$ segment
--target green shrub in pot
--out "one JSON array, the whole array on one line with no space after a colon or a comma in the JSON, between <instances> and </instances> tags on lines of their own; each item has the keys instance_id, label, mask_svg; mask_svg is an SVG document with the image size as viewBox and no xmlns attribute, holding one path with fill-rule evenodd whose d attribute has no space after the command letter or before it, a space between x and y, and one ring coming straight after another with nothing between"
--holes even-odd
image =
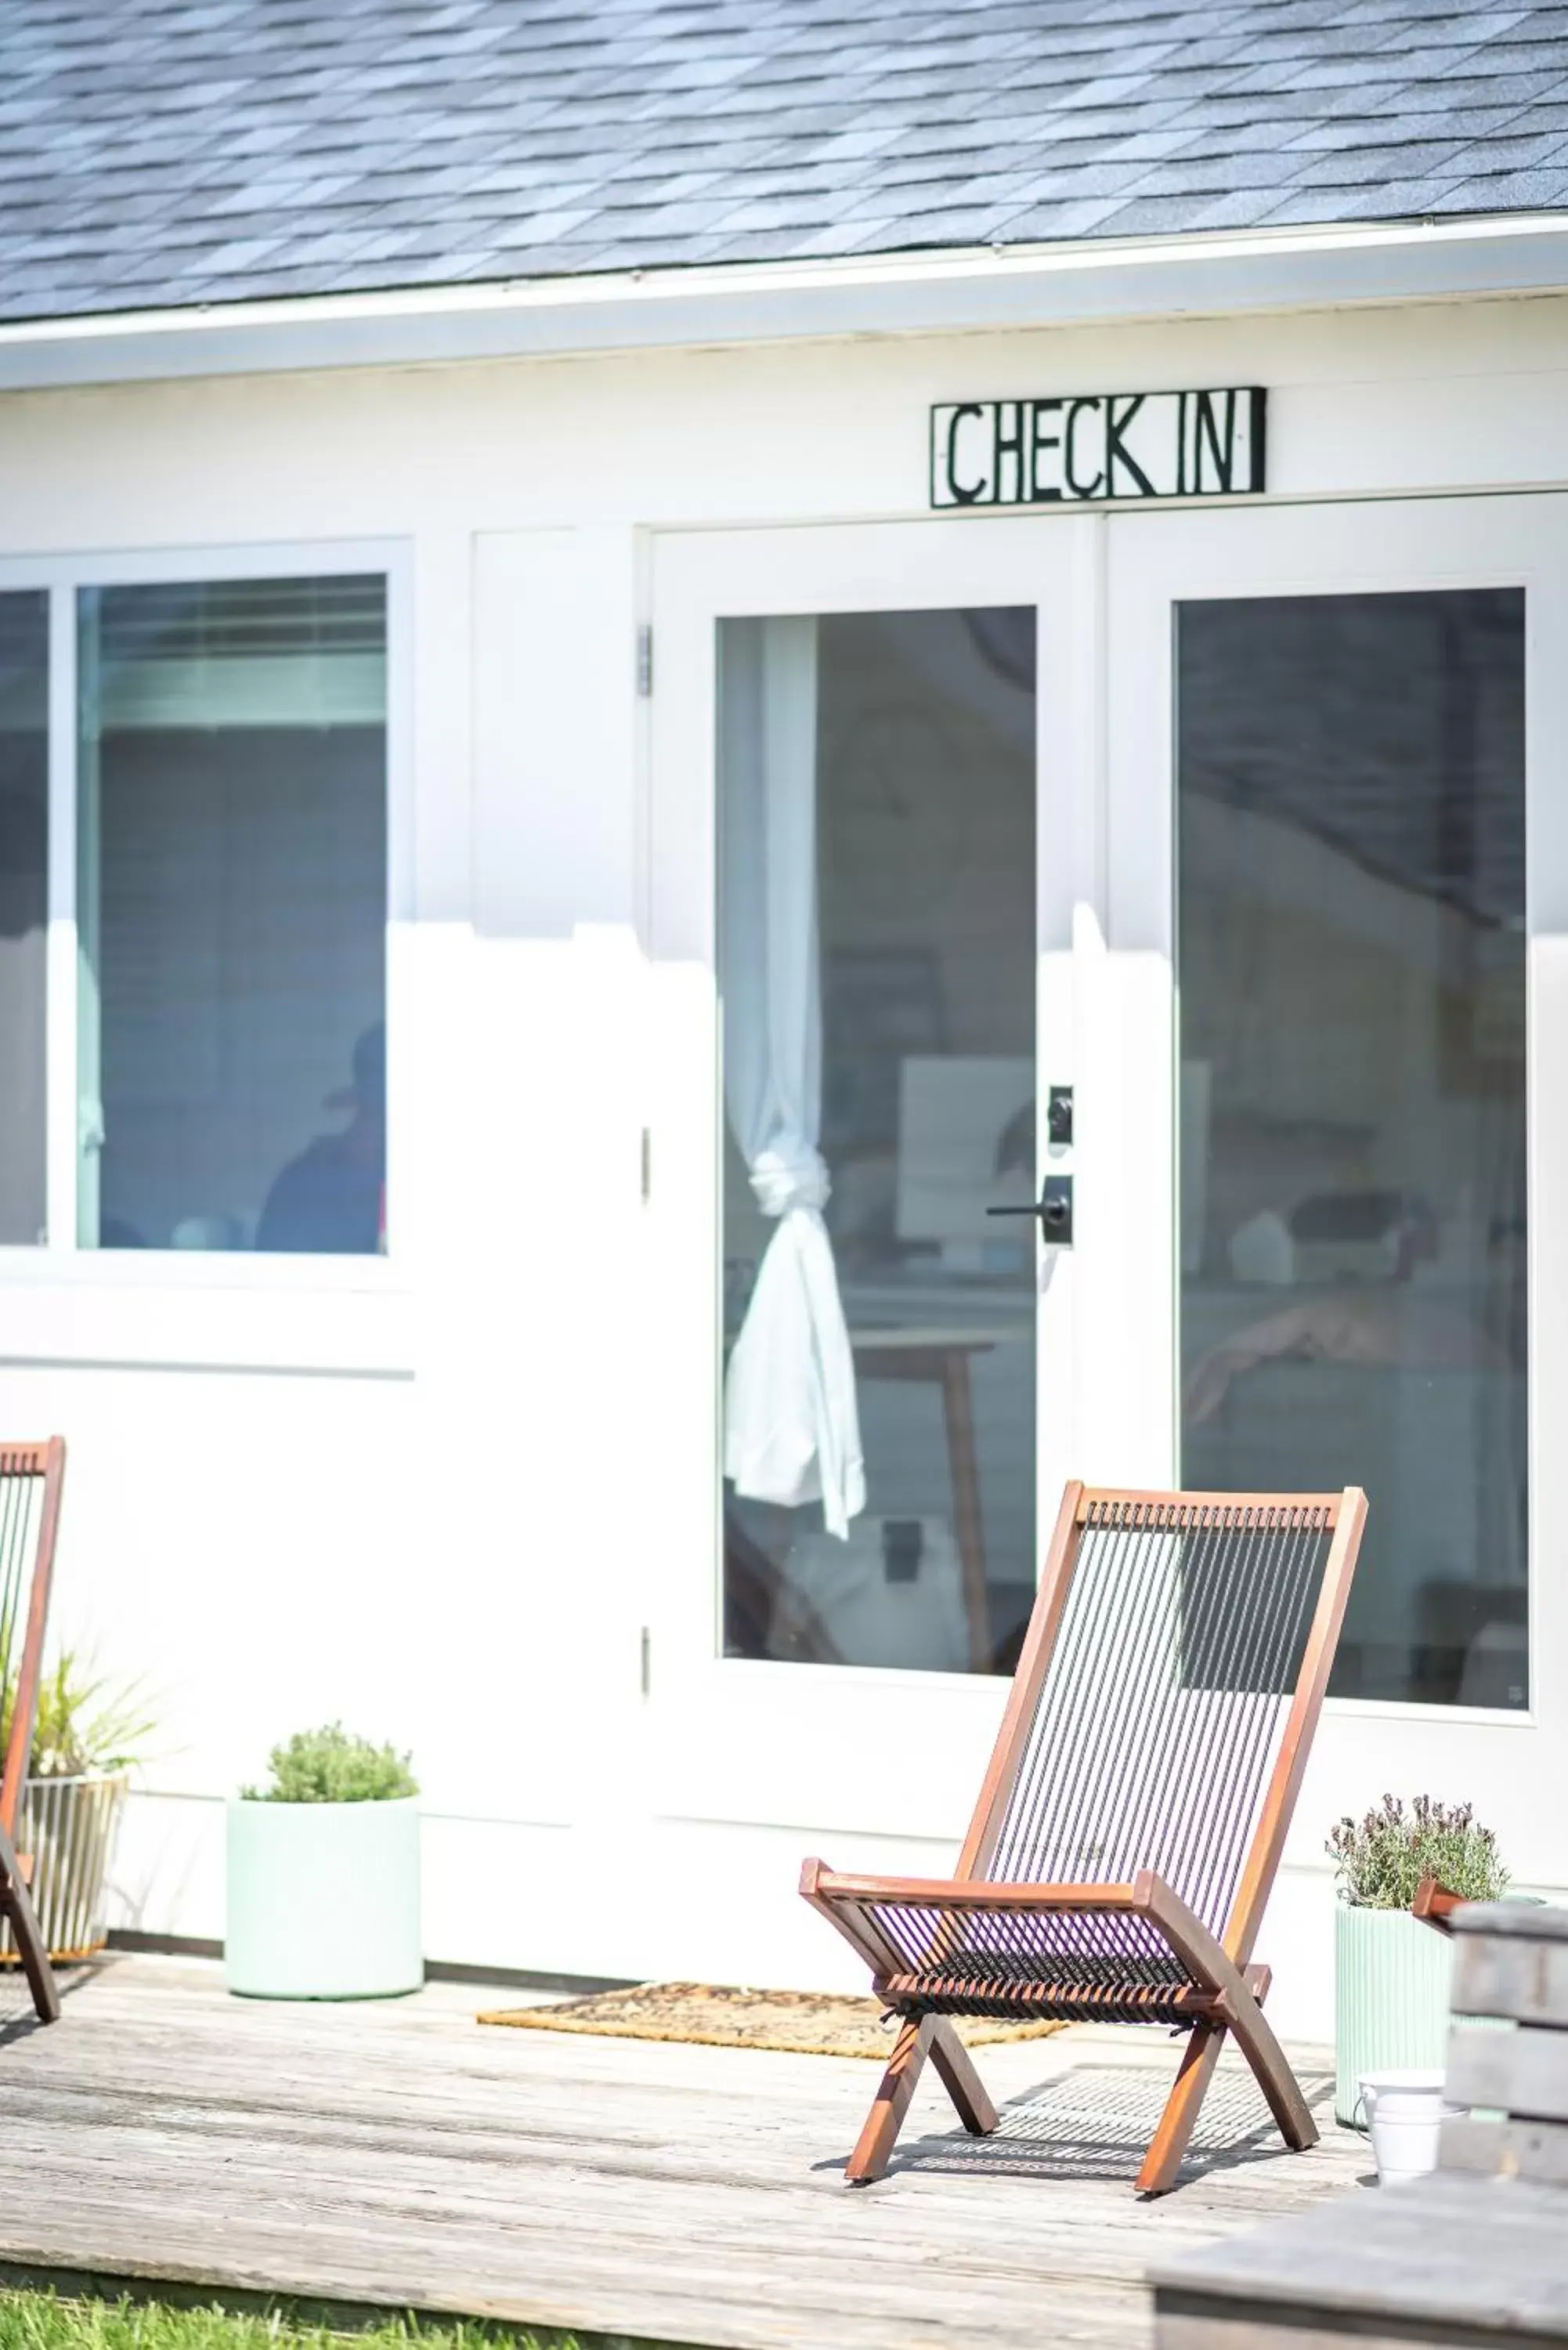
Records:
<instances>
[{"instance_id":1,"label":"green shrub in pot","mask_svg":"<svg viewBox=\"0 0 1568 2350\"><path fill-rule=\"evenodd\" d=\"M1417 1886L1428 1875L1467 1899L1498 1899L1510 1883L1492 1831L1480 1825L1469 1804L1450 1806L1424 1794L1408 1804L1388 1794L1358 1822L1345 1816L1332 1831L1326 1848L1334 1861L1340 1897L1336 1916L1336 2117L1346 2124L1359 2121L1357 2081L1369 2072L1405 2067L1440 2070L1445 2061L1452 1952L1447 1939L1410 1914Z\"/></svg>"},{"instance_id":2,"label":"green shrub in pot","mask_svg":"<svg viewBox=\"0 0 1568 2350\"><path fill-rule=\"evenodd\" d=\"M268 1785L245 1788L228 1809L225 1960L229 1988L240 1995L277 1998L346 1999L395 1995L417 1989L422 1979L418 1789L408 1755L352 1735L338 1722L296 1734L272 1750Z\"/></svg>"},{"instance_id":3,"label":"green shrub in pot","mask_svg":"<svg viewBox=\"0 0 1568 2350\"><path fill-rule=\"evenodd\" d=\"M274 1749L268 1760L273 1782L267 1789L245 1788L241 1800L322 1804L405 1800L419 1794L410 1766L412 1757L349 1735L338 1722L317 1731L301 1732Z\"/></svg>"}]
</instances>

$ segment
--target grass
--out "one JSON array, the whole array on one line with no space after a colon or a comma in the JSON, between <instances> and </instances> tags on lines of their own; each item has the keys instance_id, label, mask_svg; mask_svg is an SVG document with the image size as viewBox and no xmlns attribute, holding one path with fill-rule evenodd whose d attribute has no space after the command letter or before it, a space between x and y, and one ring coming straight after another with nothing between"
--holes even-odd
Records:
<instances>
[{"instance_id":1,"label":"grass","mask_svg":"<svg viewBox=\"0 0 1568 2350\"><path fill-rule=\"evenodd\" d=\"M401 2314L337 2326L278 2306L237 2310L214 2303L184 2305L151 2298L73 2298L50 2290L0 2290L0 2350L661 2350L661 2345L496 2326L472 2321L431 2319Z\"/></svg>"}]
</instances>

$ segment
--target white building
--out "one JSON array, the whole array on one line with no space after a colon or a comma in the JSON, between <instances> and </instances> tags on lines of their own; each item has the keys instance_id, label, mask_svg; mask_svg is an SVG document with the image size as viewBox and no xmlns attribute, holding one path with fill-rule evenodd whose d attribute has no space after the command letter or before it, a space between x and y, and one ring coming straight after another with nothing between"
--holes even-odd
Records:
<instances>
[{"instance_id":1,"label":"white building","mask_svg":"<svg viewBox=\"0 0 1568 2350\"><path fill-rule=\"evenodd\" d=\"M430 1956L549 1973L853 1983L854 1967L794 1893L801 1856L937 1872L962 1835L1061 1482L1369 1491L1371 1526L1334 1682L1264 1937L1282 2030L1328 2028L1332 1821L1391 1790L1473 1800L1523 1884L1568 1890L1568 35L1558 19L1414 0L1335 30L1327 10L1225 6L1118 32L1044 3L870 16L853 51L816 0L690 21L668 0L568 35L531 0L234 26L134 2L78 18L17 0L0 157L0 1427L71 1442L57 1626L156 1690L162 1728L118 1867L120 1925L153 1936L221 1936L223 1800L289 1731L330 1717L412 1748L423 1784ZM1051 1180L1071 1244L1007 1221Z\"/></svg>"}]
</instances>

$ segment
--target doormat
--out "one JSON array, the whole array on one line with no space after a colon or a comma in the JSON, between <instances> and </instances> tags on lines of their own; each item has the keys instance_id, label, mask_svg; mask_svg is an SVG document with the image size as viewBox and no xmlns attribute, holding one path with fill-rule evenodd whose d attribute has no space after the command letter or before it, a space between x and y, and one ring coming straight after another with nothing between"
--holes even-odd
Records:
<instances>
[{"instance_id":1,"label":"doormat","mask_svg":"<svg viewBox=\"0 0 1568 2350\"><path fill-rule=\"evenodd\" d=\"M888 2061L895 2036L894 2025L883 2022L881 2004L874 1998L669 1982L610 1991L542 2007L494 2010L479 2014L480 2023L515 2028ZM969 2047L1044 2037L1065 2028L1057 2021L1006 2022L982 2018L956 2018L960 2037Z\"/></svg>"}]
</instances>

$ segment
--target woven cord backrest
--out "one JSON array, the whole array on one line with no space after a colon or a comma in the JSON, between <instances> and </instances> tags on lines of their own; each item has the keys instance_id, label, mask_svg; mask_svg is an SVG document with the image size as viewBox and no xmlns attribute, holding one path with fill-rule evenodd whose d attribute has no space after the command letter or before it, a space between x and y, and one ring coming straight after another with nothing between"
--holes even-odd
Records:
<instances>
[{"instance_id":1,"label":"woven cord backrest","mask_svg":"<svg viewBox=\"0 0 1568 2350\"><path fill-rule=\"evenodd\" d=\"M64 1440L56 1438L47 1444L0 1445L0 1826L15 1836L33 1740L65 1454Z\"/></svg>"},{"instance_id":2,"label":"woven cord backrest","mask_svg":"<svg viewBox=\"0 0 1568 2350\"><path fill-rule=\"evenodd\" d=\"M1328 1559L1339 1497L1086 1496L1080 1504L1078 1545L1056 1638L984 1875L1001 1882L1126 1883L1146 1868L1164 1877L1218 1937L1225 1931L1277 1762Z\"/></svg>"}]
</instances>

